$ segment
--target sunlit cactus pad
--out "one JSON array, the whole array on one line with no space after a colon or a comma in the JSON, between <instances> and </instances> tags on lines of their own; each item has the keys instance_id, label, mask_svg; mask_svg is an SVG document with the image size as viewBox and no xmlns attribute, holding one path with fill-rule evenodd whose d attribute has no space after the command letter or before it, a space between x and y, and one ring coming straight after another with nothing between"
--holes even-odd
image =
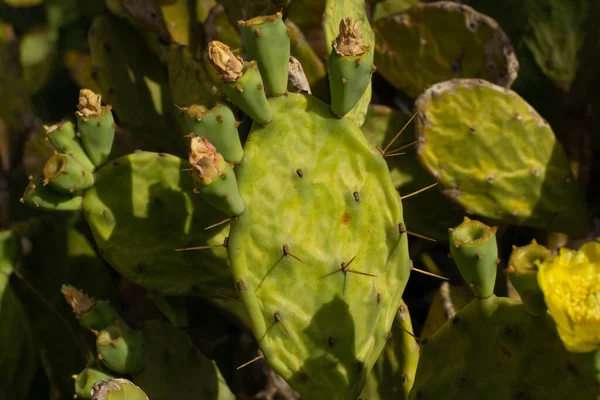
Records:
<instances>
[{"instance_id":1,"label":"sunlit cactus pad","mask_svg":"<svg viewBox=\"0 0 600 400\"><path fill-rule=\"evenodd\" d=\"M228 245L228 250L238 291L250 314L254 333L269 364L306 398L347 399L357 397L368 374L386 342L410 272L406 235L397 226L403 222L400 198L394 188L384 159L352 122L332 116L328 106L310 95L290 94L270 99L274 118L267 126L254 124L245 147L245 158L236 170L240 191L247 208L232 224Z\"/></svg>"},{"instance_id":2,"label":"sunlit cactus pad","mask_svg":"<svg viewBox=\"0 0 600 400\"><path fill-rule=\"evenodd\" d=\"M375 62L380 73L393 85L412 97L416 97L431 84L454 78L481 78L503 86L510 86L517 76L519 65L508 37L493 19L476 11L470 7L447 1L419 4L402 12L379 19L373 25L376 35L376 45Z\"/></svg>"},{"instance_id":3,"label":"sunlit cactus pad","mask_svg":"<svg viewBox=\"0 0 600 400\"><path fill-rule=\"evenodd\" d=\"M96 172L96 185L85 192L83 207L84 214L103 257L120 273L137 284L164 294L183 295L200 295L206 298L221 296L235 296L230 270L227 265L225 248L208 249L202 252L174 250L194 246L223 244L228 227L217 227L208 231L203 228L223 219L224 215L206 204L200 197L193 194L193 180L187 171L189 163L177 157L163 153L139 152L110 162Z\"/></svg>"},{"instance_id":4,"label":"sunlit cactus pad","mask_svg":"<svg viewBox=\"0 0 600 400\"><path fill-rule=\"evenodd\" d=\"M410 400L451 399L560 399L589 400L595 398L598 388L594 382L584 377L574 364L569 362L567 354L556 332L556 327L549 316L531 317L519 301L493 296L483 300L473 300L435 333L423 346L414 384L410 394Z\"/></svg>"},{"instance_id":5,"label":"sunlit cactus pad","mask_svg":"<svg viewBox=\"0 0 600 400\"><path fill-rule=\"evenodd\" d=\"M547 122L526 102L514 91L481 80L465 79L443 82L432 86L416 101L415 110L418 114L416 126L419 139L418 157L423 165L443 186L443 192L470 212L510 223L576 234L586 228L586 207L564 151Z\"/></svg>"}]
</instances>

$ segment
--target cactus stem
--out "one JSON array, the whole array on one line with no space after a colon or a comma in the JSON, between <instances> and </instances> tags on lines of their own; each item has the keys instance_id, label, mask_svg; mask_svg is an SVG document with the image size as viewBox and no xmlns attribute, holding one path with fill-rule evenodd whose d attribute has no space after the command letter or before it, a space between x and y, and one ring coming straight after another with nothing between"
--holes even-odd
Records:
<instances>
[{"instance_id":1,"label":"cactus stem","mask_svg":"<svg viewBox=\"0 0 600 400\"><path fill-rule=\"evenodd\" d=\"M283 245L283 252L284 256L290 256L298 261L303 263L303 260L296 256L290 252L288 247L287 245Z\"/></svg>"},{"instance_id":2,"label":"cactus stem","mask_svg":"<svg viewBox=\"0 0 600 400\"><path fill-rule=\"evenodd\" d=\"M234 216L230 217L229 217L223 220L209 226L205 228L204 229L204 230L208 230L217 226L219 226L228 222L234 219L236 217Z\"/></svg>"},{"instance_id":3,"label":"cactus stem","mask_svg":"<svg viewBox=\"0 0 600 400\"><path fill-rule=\"evenodd\" d=\"M428 186L413 192L407 195L403 196L401 196L401 200L403 200L418 194L423 192L438 185L437 181L436 183L432 184Z\"/></svg>"},{"instance_id":4,"label":"cactus stem","mask_svg":"<svg viewBox=\"0 0 600 400\"><path fill-rule=\"evenodd\" d=\"M274 318L275 322L279 324L284 330L289 336L290 334L289 332L283 323L280 314L277 312L274 313Z\"/></svg>"},{"instance_id":5,"label":"cactus stem","mask_svg":"<svg viewBox=\"0 0 600 400\"><path fill-rule=\"evenodd\" d=\"M415 141L390 151L386 153L384 153L384 157L392 156L396 154L396 153L409 147L418 143L418 140L415 140ZM402 154L404 154L403 152Z\"/></svg>"},{"instance_id":6,"label":"cactus stem","mask_svg":"<svg viewBox=\"0 0 600 400\"><path fill-rule=\"evenodd\" d=\"M264 358L264 355L261 350L258 350L258 353L256 357L236 368L239 370L259 360Z\"/></svg>"},{"instance_id":7,"label":"cactus stem","mask_svg":"<svg viewBox=\"0 0 600 400\"><path fill-rule=\"evenodd\" d=\"M390 146L394 143L403 132L408 126L410 124L417 114L418 113L414 113L413 115L403 127L394 137L383 150L383 154L385 155Z\"/></svg>"}]
</instances>

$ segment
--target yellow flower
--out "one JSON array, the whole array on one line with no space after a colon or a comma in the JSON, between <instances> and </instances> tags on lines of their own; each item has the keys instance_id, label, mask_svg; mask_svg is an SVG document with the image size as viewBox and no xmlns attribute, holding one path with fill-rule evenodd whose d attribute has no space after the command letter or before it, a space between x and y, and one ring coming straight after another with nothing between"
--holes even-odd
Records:
<instances>
[{"instance_id":1,"label":"yellow flower","mask_svg":"<svg viewBox=\"0 0 600 400\"><path fill-rule=\"evenodd\" d=\"M557 326L559 335L565 346L570 352L589 352L600 348L600 243L592 242L583 245L577 251L561 249L559 255L540 264L538 276L538 281L545 298L548 309Z\"/></svg>"}]
</instances>

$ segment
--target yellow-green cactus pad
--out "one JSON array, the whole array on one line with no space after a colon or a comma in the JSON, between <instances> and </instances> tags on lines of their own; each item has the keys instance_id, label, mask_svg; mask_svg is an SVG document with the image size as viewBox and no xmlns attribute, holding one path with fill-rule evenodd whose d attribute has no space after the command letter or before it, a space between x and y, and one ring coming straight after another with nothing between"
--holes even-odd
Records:
<instances>
[{"instance_id":1,"label":"yellow-green cactus pad","mask_svg":"<svg viewBox=\"0 0 600 400\"><path fill-rule=\"evenodd\" d=\"M564 151L547 122L515 92L481 80L466 79L443 82L430 87L416 102L415 109L418 114L416 126L419 137L418 157L422 164L443 186L443 193L472 213L508 223L535 227L569 233L578 233L587 228L586 206L582 198L579 186L572 173Z\"/></svg>"},{"instance_id":2,"label":"yellow-green cactus pad","mask_svg":"<svg viewBox=\"0 0 600 400\"><path fill-rule=\"evenodd\" d=\"M359 398L369 400L406 399L413 385L415 375L419 358L420 346L413 334L413 329L410 315L406 305L403 301L397 312L395 321L392 331L392 336L376 363Z\"/></svg>"},{"instance_id":3,"label":"yellow-green cactus pad","mask_svg":"<svg viewBox=\"0 0 600 400\"><path fill-rule=\"evenodd\" d=\"M489 17L478 12L467 6L447 1L433 3L419 4L403 12L379 19L373 24L376 35L375 62L381 75L394 86L414 98L418 96L429 86L435 83L455 78L481 78L503 86L510 86L517 76L518 63L509 39L496 22Z\"/></svg>"},{"instance_id":4,"label":"yellow-green cactus pad","mask_svg":"<svg viewBox=\"0 0 600 400\"><path fill-rule=\"evenodd\" d=\"M142 370L134 374L134 380L152 400L183 400L193 398L197 398L205 400L234 400L235 398L221 374L215 363L210 360L200 353L186 332L177 328L166 322L157 320L145 322L142 333L144 337L144 357L145 365Z\"/></svg>"},{"instance_id":5,"label":"yellow-green cactus pad","mask_svg":"<svg viewBox=\"0 0 600 400\"><path fill-rule=\"evenodd\" d=\"M269 364L306 398L346 400L358 396L369 372L386 343L410 270L406 235L398 226L403 223L401 202L390 178L385 161L350 120L333 117L328 105L309 95L290 94L270 99L274 118L268 126L254 124L245 147L245 158L236 170L240 191L247 208L232 224L228 245L228 251L238 292L249 312L254 333Z\"/></svg>"},{"instance_id":6,"label":"yellow-green cactus pad","mask_svg":"<svg viewBox=\"0 0 600 400\"><path fill-rule=\"evenodd\" d=\"M163 294L180 295L198 295L209 299L216 296L235 297L231 274L227 262L226 250L222 245L227 234L227 227L220 226L209 230L203 229L227 217L208 205L197 195L193 195L193 181L189 171L190 165L185 161L174 156L160 153L138 152L105 164L96 174L96 186L85 192L83 205L84 213L102 255L119 273L135 283ZM215 248L197 251L175 251L184 248L214 244Z\"/></svg>"},{"instance_id":7,"label":"yellow-green cactus pad","mask_svg":"<svg viewBox=\"0 0 600 400\"><path fill-rule=\"evenodd\" d=\"M459 311L424 343L422 348L414 384L409 396L411 400L452 399L562 399L587 400L596 398L598 388L592 379L583 376L578 368L568 361L568 354L562 345L551 318L547 315L536 318L528 314L524 306L519 301L493 296L484 300L476 299Z\"/></svg>"}]
</instances>

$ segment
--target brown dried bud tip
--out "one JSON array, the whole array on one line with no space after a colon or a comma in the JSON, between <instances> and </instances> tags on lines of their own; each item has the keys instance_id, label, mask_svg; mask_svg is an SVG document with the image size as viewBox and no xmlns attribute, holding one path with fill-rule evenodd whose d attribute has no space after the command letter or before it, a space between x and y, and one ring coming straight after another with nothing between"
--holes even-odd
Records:
<instances>
[{"instance_id":1,"label":"brown dried bud tip","mask_svg":"<svg viewBox=\"0 0 600 400\"><path fill-rule=\"evenodd\" d=\"M61 291L64 296L66 301L70 305L74 312L78 317L82 316L95 306L96 303L94 299L89 297L84 293L78 289L72 286L68 285L62 285Z\"/></svg>"},{"instance_id":2,"label":"brown dried bud tip","mask_svg":"<svg viewBox=\"0 0 600 400\"><path fill-rule=\"evenodd\" d=\"M79 95L79 102L77 106L78 110L76 114L81 117L94 117L100 115L102 111L101 104L101 95L97 94L92 91L88 89L81 89Z\"/></svg>"},{"instance_id":3,"label":"brown dried bud tip","mask_svg":"<svg viewBox=\"0 0 600 400\"><path fill-rule=\"evenodd\" d=\"M216 148L204 137L195 137L191 139L189 161L192 166L193 175L201 180L203 184L208 184L222 173L225 167L225 162L221 154L217 152Z\"/></svg>"},{"instance_id":4,"label":"brown dried bud tip","mask_svg":"<svg viewBox=\"0 0 600 400\"><path fill-rule=\"evenodd\" d=\"M229 83L237 81L242 75L243 62L242 58L233 54L228 46L218 41L211 41L208 46L208 55L211 62L218 72L224 82Z\"/></svg>"},{"instance_id":5,"label":"brown dried bud tip","mask_svg":"<svg viewBox=\"0 0 600 400\"><path fill-rule=\"evenodd\" d=\"M367 47L363 45L362 35L358 23L354 23L353 17L345 17L340 23L340 32L336 39L332 42L332 46L339 55L344 56L356 56L366 53Z\"/></svg>"}]
</instances>

